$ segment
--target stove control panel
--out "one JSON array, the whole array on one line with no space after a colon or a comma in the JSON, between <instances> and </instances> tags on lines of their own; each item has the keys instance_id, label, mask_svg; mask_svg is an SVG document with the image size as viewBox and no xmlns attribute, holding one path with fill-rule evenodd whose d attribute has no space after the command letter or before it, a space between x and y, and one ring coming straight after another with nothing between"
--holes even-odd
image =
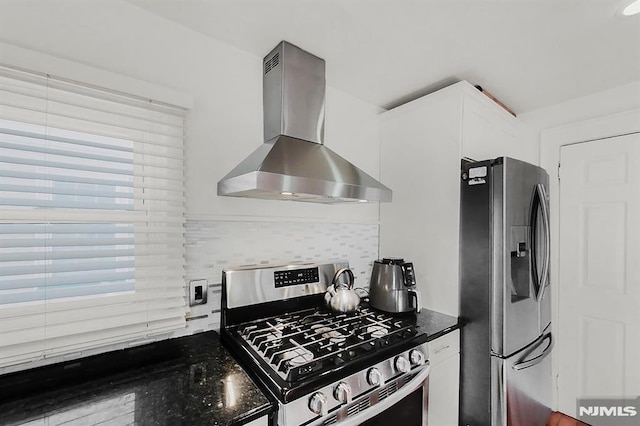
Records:
<instances>
[{"instance_id":1,"label":"stove control panel","mask_svg":"<svg viewBox=\"0 0 640 426\"><path fill-rule=\"evenodd\" d=\"M324 294L333 277L338 270L349 267L349 263L345 261L335 261L331 263L314 262L265 265L251 265L223 268L222 281L223 293L226 293L226 301L224 297L222 310L244 307L270 302L280 302L284 300L313 295Z\"/></svg>"},{"instance_id":2,"label":"stove control panel","mask_svg":"<svg viewBox=\"0 0 640 426\"><path fill-rule=\"evenodd\" d=\"M319 281L319 271L317 267L313 268L298 269L274 271L274 283L276 288L302 284L315 283Z\"/></svg>"}]
</instances>

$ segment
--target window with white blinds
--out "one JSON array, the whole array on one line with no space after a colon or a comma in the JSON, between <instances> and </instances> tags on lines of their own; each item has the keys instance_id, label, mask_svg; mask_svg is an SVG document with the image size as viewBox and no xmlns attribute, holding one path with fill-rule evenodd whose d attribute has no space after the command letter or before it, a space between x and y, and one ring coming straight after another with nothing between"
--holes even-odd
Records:
<instances>
[{"instance_id":1,"label":"window with white blinds","mask_svg":"<svg viewBox=\"0 0 640 426\"><path fill-rule=\"evenodd\" d=\"M184 276L184 210L183 129L184 109L47 76L0 66L0 367L141 339L183 327L185 319Z\"/></svg>"}]
</instances>

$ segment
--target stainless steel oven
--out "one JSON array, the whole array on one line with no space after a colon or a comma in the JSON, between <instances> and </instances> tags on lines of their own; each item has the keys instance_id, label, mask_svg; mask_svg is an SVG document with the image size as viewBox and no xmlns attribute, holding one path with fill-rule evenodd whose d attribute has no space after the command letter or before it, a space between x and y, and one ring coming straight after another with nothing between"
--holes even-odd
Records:
<instances>
[{"instance_id":1,"label":"stainless steel oven","mask_svg":"<svg viewBox=\"0 0 640 426\"><path fill-rule=\"evenodd\" d=\"M430 368L427 345L427 335L418 328L415 314L394 315L377 311L363 304L356 313L337 314L324 309L323 294L334 273L349 264L340 263L296 264L225 269L223 275L221 337L239 361L277 402L278 408L275 423L280 426L357 425L386 425L399 422L402 426L427 425L428 389Z\"/></svg>"}]
</instances>

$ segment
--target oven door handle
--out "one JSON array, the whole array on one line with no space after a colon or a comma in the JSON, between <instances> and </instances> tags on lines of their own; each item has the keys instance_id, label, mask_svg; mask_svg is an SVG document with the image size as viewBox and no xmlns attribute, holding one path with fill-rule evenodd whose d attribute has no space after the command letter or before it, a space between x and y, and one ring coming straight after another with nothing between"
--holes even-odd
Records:
<instances>
[{"instance_id":1,"label":"oven door handle","mask_svg":"<svg viewBox=\"0 0 640 426\"><path fill-rule=\"evenodd\" d=\"M430 374L430 366L428 363L423 366L423 368L410 382L406 384L395 393L378 403L368 408L355 416L349 417L338 423L341 426L353 426L358 425L371 418L376 416L397 403L404 398L412 393L420 387L421 387Z\"/></svg>"}]
</instances>

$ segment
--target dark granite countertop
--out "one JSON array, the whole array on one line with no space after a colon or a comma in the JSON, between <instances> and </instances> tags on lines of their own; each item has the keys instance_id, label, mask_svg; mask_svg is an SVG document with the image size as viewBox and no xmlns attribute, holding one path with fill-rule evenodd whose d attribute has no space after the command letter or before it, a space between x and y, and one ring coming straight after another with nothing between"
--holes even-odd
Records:
<instances>
[{"instance_id":1,"label":"dark granite countertop","mask_svg":"<svg viewBox=\"0 0 640 426\"><path fill-rule=\"evenodd\" d=\"M0 425L18 425L37 420L44 424L91 425L105 422L111 424L160 425L223 425L247 422L273 412L274 407L221 344L217 333L209 332L96 356L0 377Z\"/></svg>"},{"instance_id":2,"label":"dark granite countertop","mask_svg":"<svg viewBox=\"0 0 640 426\"><path fill-rule=\"evenodd\" d=\"M461 327L462 325L458 318L427 309L422 309L420 313L416 314L417 320L417 324L421 330L427 333L428 337L427 341L431 341L435 339L451 332Z\"/></svg>"},{"instance_id":3,"label":"dark granite countertop","mask_svg":"<svg viewBox=\"0 0 640 426\"><path fill-rule=\"evenodd\" d=\"M106 422L112 424L160 425L218 425L241 424L263 416L272 414L275 406L259 389L223 346L216 331L169 340L17 373L0 376L0 425L18 425L34 421L83 426ZM461 327L458 318L424 308L416 317L417 324L428 336L428 342Z\"/></svg>"}]
</instances>

